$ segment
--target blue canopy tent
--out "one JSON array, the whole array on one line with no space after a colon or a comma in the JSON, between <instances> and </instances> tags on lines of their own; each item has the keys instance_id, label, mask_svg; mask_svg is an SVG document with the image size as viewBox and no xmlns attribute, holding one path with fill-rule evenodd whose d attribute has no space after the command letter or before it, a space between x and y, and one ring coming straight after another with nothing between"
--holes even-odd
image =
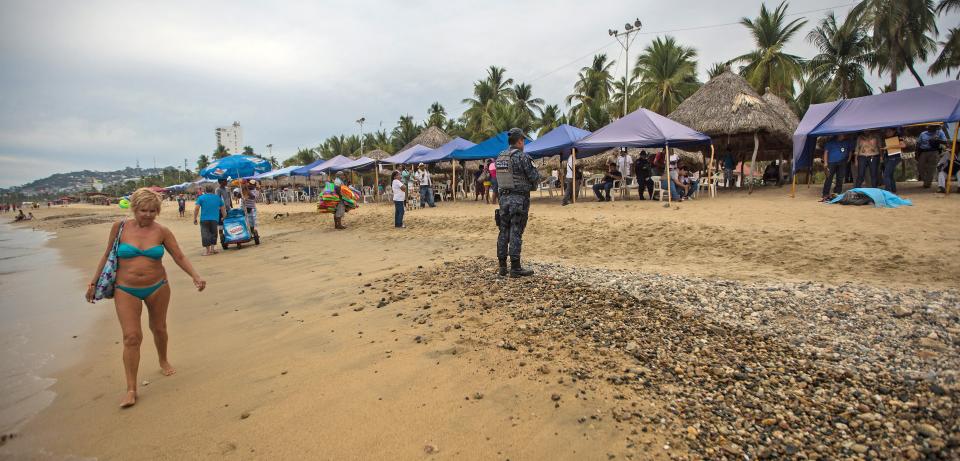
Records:
<instances>
[{"instance_id":1,"label":"blue canopy tent","mask_svg":"<svg viewBox=\"0 0 960 461\"><path fill-rule=\"evenodd\" d=\"M313 162L309 164L295 169L290 172L290 176L309 176L310 174L309 172L311 168L322 165L324 163L329 160L320 158Z\"/></svg>"},{"instance_id":2,"label":"blue canopy tent","mask_svg":"<svg viewBox=\"0 0 960 461\"><path fill-rule=\"evenodd\" d=\"M954 80L948 82L887 93L812 105L804 116L793 137L793 173L799 168L807 168L811 166L817 137L856 132L864 130L897 127L934 122L948 123L960 121L960 81ZM952 159L956 154L957 129L953 134Z\"/></svg>"},{"instance_id":3,"label":"blue canopy tent","mask_svg":"<svg viewBox=\"0 0 960 461\"><path fill-rule=\"evenodd\" d=\"M308 170L311 175L318 174L328 171L335 167L350 163L354 160L341 155L338 155L325 162Z\"/></svg>"},{"instance_id":4,"label":"blue canopy tent","mask_svg":"<svg viewBox=\"0 0 960 461\"><path fill-rule=\"evenodd\" d=\"M361 157L357 159L346 163L333 166L329 168L330 171L335 172L349 170L358 170L365 169L370 166L375 164L377 161L368 157Z\"/></svg>"},{"instance_id":5,"label":"blue canopy tent","mask_svg":"<svg viewBox=\"0 0 960 461\"><path fill-rule=\"evenodd\" d=\"M598 130L574 143L573 162L582 151L587 156L594 155L611 148L622 147L632 147L639 148L664 146L669 159L669 147L687 147L711 143L710 137L702 133L649 110L641 108ZM664 176L669 178L668 166L670 162L665 162ZM668 202L672 199L671 194L667 192Z\"/></svg>"},{"instance_id":6,"label":"blue canopy tent","mask_svg":"<svg viewBox=\"0 0 960 461\"><path fill-rule=\"evenodd\" d=\"M418 144L406 149L380 161L383 163L396 164L406 164L411 163L410 158L415 155L428 152L432 150L431 148Z\"/></svg>"},{"instance_id":7,"label":"blue canopy tent","mask_svg":"<svg viewBox=\"0 0 960 461\"><path fill-rule=\"evenodd\" d=\"M286 176L290 175L293 171L302 167L301 165L294 165L274 170L258 175L256 179L273 179L279 177Z\"/></svg>"},{"instance_id":8,"label":"blue canopy tent","mask_svg":"<svg viewBox=\"0 0 960 461\"><path fill-rule=\"evenodd\" d=\"M420 163L429 164L443 161L450 160L452 165L452 179L451 184L456 184L456 161L452 156L453 151L468 149L476 145L476 144L464 139L458 137L435 149L416 153L408 158L407 163L413 164ZM456 198L456 193L452 194L454 202Z\"/></svg>"},{"instance_id":9,"label":"blue canopy tent","mask_svg":"<svg viewBox=\"0 0 960 461\"><path fill-rule=\"evenodd\" d=\"M558 126L552 130L525 146L524 150L530 157L535 159L560 155L562 159L568 158L572 151L574 143L591 134L591 132L566 124Z\"/></svg>"},{"instance_id":10,"label":"blue canopy tent","mask_svg":"<svg viewBox=\"0 0 960 461\"><path fill-rule=\"evenodd\" d=\"M470 148L461 150L456 150L451 154L452 158L459 160L480 160L496 158L500 153L508 148L508 136L506 130L493 136ZM526 143L532 142L528 137Z\"/></svg>"},{"instance_id":11,"label":"blue canopy tent","mask_svg":"<svg viewBox=\"0 0 960 461\"><path fill-rule=\"evenodd\" d=\"M452 153L457 150L465 150L477 145L467 140L458 137L435 149L429 151L417 153L409 158L409 163L422 163L429 164L453 159Z\"/></svg>"}]
</instances>

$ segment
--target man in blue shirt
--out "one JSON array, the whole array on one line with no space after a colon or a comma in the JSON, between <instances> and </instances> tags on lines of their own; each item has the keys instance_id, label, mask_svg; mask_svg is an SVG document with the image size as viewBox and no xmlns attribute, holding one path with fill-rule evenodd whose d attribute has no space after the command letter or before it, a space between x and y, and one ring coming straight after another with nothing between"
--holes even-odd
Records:
<instances>
[{"instance_id":1,"label":"man in blue shirt","mask_svg":"<svg viewBox=\"0 0 960 461\"><path fill-rule=\"evenodd\" d=\"M735 180L734 182L733 172L737 165L736 159L729 145L726 149L725 153L721 158L724 182L724 187L727 188L733 187Z\"/></svg>"},{"instance_id":2,"label":"man in blue shirt","mask_svg":"<svg viewBox=\"0 0 960 461\"><path fill-rule=\"evenodd\" d=\"M917 152L918 172L924 188L930 188L936 171L938 161L940 157L940 146L947 141L945 133L941 130L939 125L929 125L925 131L919 135L917 142Z\"/></svg>"},{"instance_id":3,"label":"man in blue shirt","mask_svg":"<svg viewBox=\"0 0 960 461\"><path fill-rule=\"evenodd\" d=\"M825 201L829 196L831 183L835 181L834 193L838 194L842 193L843 182L846 175L846 170L850 154L853 148L853 144L848 140L846 135L842 134L837 136L825 143L823 161L827 169L827 173L822 192L822 197Z\"/></svg>"},{"instance_id":4,"label":"man in blue shirt","mask_svg":"<svg viewBox=\"0 0 960 461\"><path fill-rule=\"evenodd\" d=\"M220 195L214 193L214 187L210 183L204 186L205 193L199 196L195 202L194 225L200 225L202 244L205 249L204 256L208 256L219 252L215 249L218 234L217 230L219 222L226 215L226 211L224 202Z\"/></svg>"}]
</instances>

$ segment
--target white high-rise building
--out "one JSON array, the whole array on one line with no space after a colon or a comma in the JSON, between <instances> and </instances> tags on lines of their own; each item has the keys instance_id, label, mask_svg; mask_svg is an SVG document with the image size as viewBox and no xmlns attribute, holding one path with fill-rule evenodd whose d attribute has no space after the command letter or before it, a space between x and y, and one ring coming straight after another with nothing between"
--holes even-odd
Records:
<instances>
[{"instance_id":1,"label":"white high-rise building","mask_svg":"<svg viewBox=\"0 0 960 461\"><path fill-rule=\"evenodd\" d=\"M235 121L231 126L223 127L219 127L215 129L217 144L225 147L230 154L235 154L242 153L243 149L243 142L242 129L239 122Z\"/></svg>"}]
</instances>

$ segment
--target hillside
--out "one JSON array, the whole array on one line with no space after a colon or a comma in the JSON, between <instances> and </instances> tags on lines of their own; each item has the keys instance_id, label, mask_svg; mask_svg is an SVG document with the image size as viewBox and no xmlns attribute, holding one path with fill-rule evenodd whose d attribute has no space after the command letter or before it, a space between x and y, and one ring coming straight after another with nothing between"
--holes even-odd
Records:
<instances>
[{"instance_id":1,"label":"hillside","mask_svg":"<svg viewBox=\"0 0 960 461\"><path fill-rule=\"evenodd\" d=\"M160 168L143 168L139 170L135 168L128 167L120 170L105 172L87 170L65 173L59 173L27 183L17 188L10 188L16 190L25 195L52 194L67 193L90 189L95 180L100 182L105 186L125 181L138 179L142 176L158 175L164 170Z\"/></svg>"}]
</instances>

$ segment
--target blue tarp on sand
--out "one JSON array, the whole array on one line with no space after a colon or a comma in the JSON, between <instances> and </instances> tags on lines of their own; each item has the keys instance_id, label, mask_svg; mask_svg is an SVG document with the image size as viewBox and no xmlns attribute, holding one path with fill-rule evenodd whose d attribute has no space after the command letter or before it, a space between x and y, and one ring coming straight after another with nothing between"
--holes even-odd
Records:
<instances>
[{"instance_id":1,"label":"blue tarp on sand","mask_svg":"<svg viewBox=\"0 0 960 461\"><path fill-rule=\"evenodd\" d=\"M890 192L876 188L853 188L848 192L857 192L862 193L868 196L873 200L875 207L894 208L901 206L912 206L912 202L908 199L904 199ZM842 193L828 203L835 203L839 201L844 197Z\"/></svg>"},{"instance_id":2,"label":"blue tarp on sand","mask_svg":"<svg viewBox=\"0 0 960 461\"><path fill-rule=\"evenodd\" d=\"M811 105L793 136L793 168L808 168L812 162L812 153L816 143L816 137L874 129L903 126L933 122L955 122L960 120L960 81L954 80L948 82L893 92L820 104Z\"/></svg>"},{"instance_id":3,"label":"blue tarp on sand","mask_svg":"<svg viewBox=\"0 0 960 461\"><path fill-rule=\"evenodd\" d=\"M704 134L649 110L641 108L577 141L574 146L577 150L579 159L581 151L587 156L615 147L630 147L639 148L665 146L684 148L694 145L711 143L710 137Z\"/></svg>"},{"instance_id":4,"label":"blue tarp on sand","mask_svg":"<svg viewBox=\"0 0 960 461\"><path fill-rule=\"evenodd\" d=\"M556 155L561 155L562 159L569 157L572 148L575 142L591 134L591 132L566 124L558 126L534 141L526 145L524 150L532 159L550 157Z\"/></svg>"}]
</instances>

